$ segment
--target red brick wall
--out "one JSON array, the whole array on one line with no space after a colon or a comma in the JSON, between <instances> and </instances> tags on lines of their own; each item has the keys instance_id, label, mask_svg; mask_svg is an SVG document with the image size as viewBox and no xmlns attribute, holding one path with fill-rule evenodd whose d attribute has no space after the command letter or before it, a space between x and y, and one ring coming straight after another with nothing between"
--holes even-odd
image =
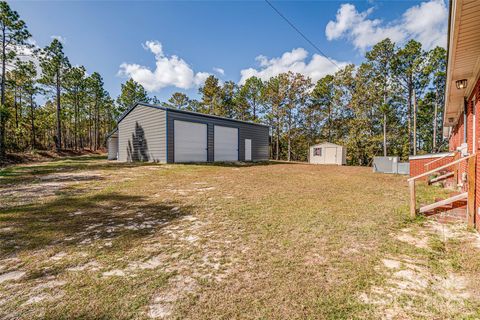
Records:
<instances>
[{"instance_id":1,"label":"red brick wall","mask_svg":"<svg viewBox=\"0 0 480 320\"><path fill-rule=\"evenodd\" d=\"M449 150L451 151L455 151L463 142L463 121L464 123L463 113L462 113L459 118L458 122L456 126L452 128L452 133L450 137L449 144Z\"/></svg>"},{"instance_id":2,"label":"red brick wall","mask_svg":"<svg viewBox=\"0 0 480 320\"><path fill-rule=\"evenodd\" d=\"M467 139L468 147L467 149L469 153L472 153L473 149L473 104L471 100L469 100L467 106Z\"/></svg>"},{"instance_id":3,"label":"red brick wall","mask_svg":"<svg viewBox=\"0 0 480 320\"><path fill-rule=\"evenodd\" d=\"M439 157L433 157L417 159L411 159L409 160L410 168L410 176L413 177L433 169L437 168L446 164L452 161L453 160L453 156L448 156L431 164L427 166L425 165L428 163L437 159L439 159ZM426 176L423 180L427 180Z\"/></svg>"},{"instance_id":4,"label":"red brick wall","mask_svg":"<svg viewBox=\"0 0 480 320\"><path fill-rule=\"evenodd\" d=\"M479 148L480 128L480 102L480 78L476 84L471 96L469 98L469 106L472 110L472 112L475 107L476 120L475 145L475 149L477 149L472 152L478 152ZM475 195L475 219L476 229L480 232L480 216L478 213L478 209L480 202L480 157L477 153L475 177L476 182ZM473 105L473 99L475 95L475 105ZM472 136L473 134L473 125L472 127ZM473 142L472 147L473 149Z\"/></svg>"},{"instance_id":5,"label":"red brick wall","mask_svg":"<svg viewBox=\"0 0 480 320\"><path fill-rule=\"evenodd\" d=\"M480 138L480 78L476 83L475 87L467 101L467 133L468 153L474 153L478 152L480 144L479 142ZM460 116L458 124L452 129L452 133L449 142L449 147L452 152L463 142L463 112ZM475 209L476 227L480 232L480 216L478 213L478 209L480 202L480 156L477 155L476 173L475 204ZM467 170L467 162L463 161L459 167L458 178L458 182L461 182L462 174ZM476 124L475 137L473 137L473 108L475 108L476 119L475 120ZM473 150L473 142L475 138L475 150ZM462 188L465 192L467 190L466 185ZM475 107L472 100L475 95Z\"/></svg>"}]
</instances>

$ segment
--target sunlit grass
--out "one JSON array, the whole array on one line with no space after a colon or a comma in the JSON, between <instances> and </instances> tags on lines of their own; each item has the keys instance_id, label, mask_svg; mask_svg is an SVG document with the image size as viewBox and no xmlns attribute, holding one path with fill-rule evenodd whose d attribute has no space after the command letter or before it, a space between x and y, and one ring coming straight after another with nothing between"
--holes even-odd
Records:
<instances>
[{"instance_id":1,"label":"sunlit grass","mask_svg":"<svg viewBox=\"0 0 480 320\"><path fill-rule=\"evenodd\" d=\"M12 167L0 171L0 188L18 188L18 193L7 198L11 205L0 210L0 273L15 270L25 271L26 275L19 280L0 283L0 318L10 316L25 319L146 319L152 310L169 312L170 317L197 319L213 318L272 319L300 318L325 319L378 318L377 308L360 300L359 295L374 286L385 284L385 275L377 270L382 258L391 255L407 255L430 262L432 272L442 275L452 268L458 270L466 266L470 273L479 270L480 266L465 255L476 256L470 251L455 253L456 243L443 243L433 238L426 250L396 241L395 234L405 227L421 230L423 220L409 221L408 216L408 191L405 177L372 173L370 168L302 165L281 163L252 165L231 164L193 165L121 164L94 157ZM26 187L39 187L44 191L53 186L58 187L46 196L25 198L19 197ZM419 202L428 201L444 191L427 188L420 184L418 188ZM441 318L442 310L432 306L430 314ZM412 304L414 297L406 295L403 303ZM466 310L471 310L478 305L473 303ZM417 302L420 310L426 303ZM54 287L52 281L62 282ZM182 286L178 281L192 284Z\"/></svg>"}]
</instances>

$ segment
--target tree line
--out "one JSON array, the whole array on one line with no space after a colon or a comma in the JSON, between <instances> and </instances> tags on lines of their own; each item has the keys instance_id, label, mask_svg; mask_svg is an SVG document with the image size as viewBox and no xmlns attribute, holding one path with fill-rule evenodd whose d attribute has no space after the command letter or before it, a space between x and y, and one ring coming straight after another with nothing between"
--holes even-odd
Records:
<instances>
[{"instance_id":1,"label":"tree line","mask_svg":"<svg viewBox=\"0 0 480 320\"><path fill-rule=\"evenodd\" d=\"M191 99L184 93L176 92L163 104L170 107L267 124L271 127L271 156L275 159L306 161L309 145L321 142L337 143L347 147L347 162L356 165L369 165L374 156L399 156L406 161L411 154L437 152L447 147L441 133L446 75L446 50L439 46L426 52L418 41L411 40L403 46L398 46L387 38L374 46L365 55L365 61L358 66L351 64L339 69L335 74L325 76L314 83L310 78L302 74L289 72L280 74L265 81L253 76L240 85L228 80L223 83L213 75L209 76L199 91L200 100Z\"/></svg>"},{"instance_id":2,"label":"tree line","mask_svg":"<svg viewBox=\"0 0 480 320\"><path fill-rule=\"evenodd\" d=\"M315 82L305 75L291 72L283 73L266 80L252 77L239 84L232 81L222 81L211 74L199 89L197 99L193 99L181 92L175 92L165 103L149 95L142 85L131 79L122 84L120 94L114 101L105 89L101 75L96 72L89 74L83 66L72 66L64 52L62 43L55 38L46 48L35 48L30 43L31 35L24 21L4 2L0 2L1 87L0 126L0 158L7 151L21 151L39 149L86 149L97 150L104 146L106 136L115 126L115 119L136 102L141 101L186 110L267 124L271 127L271 157L275 159L305 161L309 145L326 141L347 146L347 160L350 165L369 165L374 156L395 155L405 159L412 154L440 151L446 147L441 133L446 71L446 50L439 47L427 51L414 39L400 47L387 38L365 53L365 61L357 66L350 64L338 69L335 74L327 75ZM37 106L37 97L43 97L45 102Z\"/></svg>"},{"instance_id":3,"label":"tree line","mask_svg":"<svg viewBox=\"0 0 480 320\"><path fill-rule=\"evenodd\" d=\"M97 150L104 145L105 134L113 129L117 112L117 108L114 101L105 89L101 75L96 72L89 74L84 66L72 66L64 51L63 44L56 38L44 48L38 48L32 45L30 33L25 22L21 20L17 12L13 11L6 2L0 2L0 41L1 51L0 56L2 68L1 73L0 100L0 157L5 155L5 151L20 151L40 149L71 149L78 150L87 148ZM39 97L45 101L41 106L37 102Z\"/></svg>"}]
</instances>

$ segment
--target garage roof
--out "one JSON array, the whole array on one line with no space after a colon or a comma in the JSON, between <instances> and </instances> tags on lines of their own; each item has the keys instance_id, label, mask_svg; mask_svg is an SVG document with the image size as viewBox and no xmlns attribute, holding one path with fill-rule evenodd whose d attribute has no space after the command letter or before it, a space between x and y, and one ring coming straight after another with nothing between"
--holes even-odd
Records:
<instances>
[{"instance_id":1,"label":"garage roof","mask_svg":"<svg viewBox=\"0 0 480 320\"><path fill-rule=\"evenodd\" d=\"M312 145L309 147L325 146L343 147L344 146L328 142L323 142L325 143L314 144L316 145Z\"/></svg>"},{"instance_id":2,"label":"garage roof","mask_svg":"<svg viewBox=\"0 0 480 320\"><path fill-rule=\"evenodd\" d=\"M136 106L140 105L144 106L163 110L180 113L191 114L210 118L221 119L236 122L245 123L258 126L269 127L268 125L246 121L238 120L225 117L218 116L207 114L197 112L182 110L177 109L158 105L154 105L142 102L137 102L120 116L117 121L117 124L121 122Z\"/></svg>"}]
</instances>

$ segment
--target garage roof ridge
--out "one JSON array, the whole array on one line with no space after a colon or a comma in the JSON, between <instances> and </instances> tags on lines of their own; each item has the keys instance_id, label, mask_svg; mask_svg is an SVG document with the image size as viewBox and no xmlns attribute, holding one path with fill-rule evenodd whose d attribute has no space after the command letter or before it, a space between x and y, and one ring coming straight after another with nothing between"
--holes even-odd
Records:
<instances>
[{"instance_id":1,"label":"garage roof ridge","mask_svg":"<svg viewBox=\"0 0 480 320\"><path fill-rule=\"evenodd\" d=\"M244 123L248 124L261 126L266 127L270 127L264 124L247 121L240 120L219 116L201 113L192 111L182 110L164 106L151 104L143 102L136 102L119 117L117 121L117 126L136 106L140 105L148 107L155 108L167 111L196 115L206 117L219 119L236 122Z\"/></svg>"}]
</instances>

